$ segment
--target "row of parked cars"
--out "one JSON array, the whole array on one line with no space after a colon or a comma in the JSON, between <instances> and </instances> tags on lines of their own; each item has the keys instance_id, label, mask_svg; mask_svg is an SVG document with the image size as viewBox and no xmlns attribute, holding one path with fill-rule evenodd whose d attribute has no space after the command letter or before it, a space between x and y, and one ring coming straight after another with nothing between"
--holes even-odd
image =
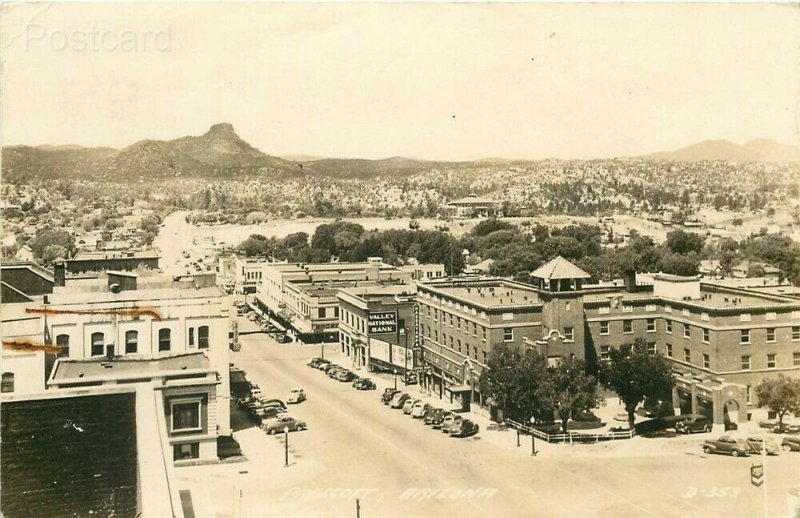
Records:
<instances>
[{"instance_id":1,"label":"row of parked cars","mask_svg":"<svg viewBox=\"0 0 800 518\"><path fill-rule=\"evenodd\" d=\"M306 364L310 367L315 368L324 372L331 378L343 382L351 382L353 387L359 390L374 390L376 387L375 383L369 378L361 377L347 369L322 358L313 358Z\"/></svg>"},{"instance_id":2,"label":"row of parked cars","mask_svg":"<svg viewBox=\"0 0 800 518\"><path fill-rule=\"evenodd\" d=\"M728 435L724 435L715 440L705 440L702 447L705 453L710 454L727 454L735 457L740 456L746 456L750 454L761 454L762 450L769 455L777 455L780 448L786 452L795 451L800 451L800 437L796 436L792 436L784 437L780 445L776 441L760 436L752 436L745 438L739 438Z\"/></svg>"},{"instance_id":3,"label":"row of parked cars","mask_svg":"<svg viewBox=\"0 0 800 518\"><path fill-rule=\"evenodd\" d=\"M386 388L381 398L382 403L394 409L402 409L403 413L420 420L432 428L447 433L452 437L465 437L476 435L479 431L479 425L470 420L451 411L433 406L420 399L415 399L409 394L393 388Z\"/></svg>"},{"instance_id":4,"label":"row of parked cars","mask_svg":"<svg viewBox=\"0 0 800 518\"><path fill-rule=\"evenodd\" d=\"M282 432L286 429L290 431L299 431L308 429L307 422L294 418L287 413L287 405L279 399L273 399L262 397L259 391L244 398L237 399L238 406L253 420L259 423L260 428L270 435ZM288 403L298 403L306 399L305 392L301 389L291 389L289 396Z\"/></svg>"}]
</instances>

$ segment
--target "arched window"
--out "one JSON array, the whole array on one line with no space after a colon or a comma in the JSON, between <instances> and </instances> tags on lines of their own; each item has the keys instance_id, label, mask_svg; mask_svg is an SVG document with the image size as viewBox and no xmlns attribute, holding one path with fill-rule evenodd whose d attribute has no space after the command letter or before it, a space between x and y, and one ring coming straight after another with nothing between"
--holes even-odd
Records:
<instances>
[{"instance_id":1,"label":"arched window","mask_svg":"<svg viewBox=\"0 0 800 518\"><path fill-rule=\"evenodd\" d=\"M159 351L169 351L171 346L171 330L168 328L163 328L159 330Z\"/></svg>"},{"instance_id":2,"label":"arched window","mask_svg":"<svg viewBox=\"0 0 800 518\"><path fill-rule=\"evenodd\" d=\"M201 349L207 349L209 346L209 326L203 325L204 326L199 326L198 331L198 347Z\"/></svg>"},{"instance_id":3,"label":"arched window","mask_svg":"<svg viewBox=\"0 0 800 518\"><path fill-rule=\"evenodd\" d=\"M138 352L138 332L135 330L130 330L125 332L125 354L134 354Z\"/></svg>"},{"instance_id":4,"label":"arched window","mask_svg":"<svg viewBox=\"0 0 800 518\"><path fill-rule=\"evenodd\" d=\"M96 332L91 334L91 356L102 356L104 353L104 344L105 342L104 337L104 333L100 332Z\"/></svg>"},{"instance_id":5,"label":"arched window","mask_svg":"<svg viewBox=\"0 0 800 518\"><path fill-rule=\"evenodd\" d=\"M2 375L2 380L0 384L0 392L5 393L10 393L14 392L14 373L8 372L3 372Z\"/></svg>"},{"instance_id":6,"label":"arched window","mask_svg":"<svg viewBox=\"0 0 800 518\"><path fill-rule=\"evenodd\" d=\"M56 344L60 349L56 356L60 358L69 356L69 335L65 334L59 334L56 338Z\"/></svg>"}]
</instances>

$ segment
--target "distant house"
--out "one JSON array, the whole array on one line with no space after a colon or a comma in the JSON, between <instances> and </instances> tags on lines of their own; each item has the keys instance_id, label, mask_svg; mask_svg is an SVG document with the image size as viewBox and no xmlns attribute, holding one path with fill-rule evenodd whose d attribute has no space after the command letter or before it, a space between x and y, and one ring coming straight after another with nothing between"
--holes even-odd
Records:
<instances>
[{"instance_id":1,"label":"distant house","mask_svg":"<svg viewBox=\"0 0 800 518\"><path fill-rule=\"evenodd\" d=\"M92 233L88 233L82 235L77 238L76 243L76 247L80 250L96 250L98 246L99 239L97 234Z\"/></svg>"},{"instance_id":2,"label":"distant house","mask_svg":"<svg viewBox=\"0 0 800 518\"><path fill-rule=\"evenodd\" d=\"M722 277L723 273L721 266L720 261L716 260L701 260L699 267L699 273L703 275L703 277L708 278L718 278Z\"/></svg>"},{"instance_id":3,"label":"distant house","mask_svg":"<svg viewBox=\"0 0 800 518\"><path fill-rule=\"evenodd\" d=\"M487 217L497 215L499 206L497 201L471 194L467 197L449 202L445 207L448 212L454 216L467 218L472 217Z\"/></svg>"},{"instance_id":4,"label":"distant house","mask_svg":"<svg viewBox=\"0 0 800 518\"><path fill-rule=\"evenodd\" d=\"M474 265L467 266L464 271L465 274L489 274L492 266L496 262L492 259L486 259Z\"/></svg>"},{"instance_id":5,"label":"distant house","mask_svg":"<svg viewBox=\"0 0 800 518\"><path fill-rule=\"evenodd\" d=\"M732 268L732 273L734 278L763 277L769 280L778 280L783 275L780 269L768 264L769 263L745 260ZM764 273L758 272L757 274L751 275L751 270L760 270Z\"/></svg>"}]
</instances>

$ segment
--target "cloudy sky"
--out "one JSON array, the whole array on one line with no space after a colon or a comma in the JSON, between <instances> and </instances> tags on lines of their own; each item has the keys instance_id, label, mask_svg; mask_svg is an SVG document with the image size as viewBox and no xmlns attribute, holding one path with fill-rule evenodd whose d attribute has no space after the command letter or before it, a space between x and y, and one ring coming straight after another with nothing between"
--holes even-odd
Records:
<instances>
[{"instance_id":1,"label":"cloudy sky","mask_svg":"<svg viewBox=\"0 0 800 518\"><path fill-rule=\"evenodd\" d=\"M633 155L680 147L705 139L727 139L742 143L757 137L800 144L800 9L787 5L420 5L257 5L209 4L136 5L132 3L113 5L4 5L2 12L2 140L7 144L74 144L122 147L144 138L163 139L202 134L213 122L232 122L240 136L266 153L375 158L401 155L428 159L525 158L585 158Z\"/></svg>"}]
</instances>

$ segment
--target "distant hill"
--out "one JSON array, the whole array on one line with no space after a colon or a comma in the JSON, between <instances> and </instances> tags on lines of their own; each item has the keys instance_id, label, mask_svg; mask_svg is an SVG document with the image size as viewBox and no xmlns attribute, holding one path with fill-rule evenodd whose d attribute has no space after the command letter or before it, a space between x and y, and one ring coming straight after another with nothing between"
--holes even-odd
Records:
<instances>
[{"instance_id":1,"label":"distant hill","mask_svg":"<svg viewBox=\"0 0 800 518\"><path fill-rule=\"evenodd\" d=\"M321 160L326 159L326 157L322 157L309 155L296 154L298 155L286 155L279 157L287 161L304 163L307 162L313 162Z\"/></svg>"},{"instance_id":2,"label":"distant hill","mask_svg":"<svg viewBox=\"0 0 800 518\"><path fill-rule=\"evenodd\" d=\"M707 140L678 150L655 153L641 157L648 160L669 161L735 161L758 162L785 162L800 161L800 147L788 145L765 139L757 139L741 145L725 140Z\"/></svg>"}]
</instances>

